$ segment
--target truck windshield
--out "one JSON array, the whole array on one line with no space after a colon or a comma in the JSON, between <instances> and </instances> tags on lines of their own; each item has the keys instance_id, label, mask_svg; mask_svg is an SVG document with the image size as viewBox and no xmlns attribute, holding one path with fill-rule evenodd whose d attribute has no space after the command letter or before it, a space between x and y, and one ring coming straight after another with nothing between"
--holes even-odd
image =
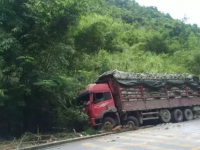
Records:
<instances>
[{"instance_id":1,"label":"truck windshield","mask_svg":"<svg viewBox=\"0 0 200 150\"><path fill-rule=\"evenodd\" d=\"M104 92L106 93L94 93L93 96L93 104L96 104L104 101L112 99L111 98L111 96L109 92Z\"/></svg>"},{"instance_id":2,"label":"truck windshield","mask_svg":"<svg viewBox=\"0 0 200 150\"><path fill-rule=\"evenodd\" d=\"M87 92L82 94L78 97L78 101L77 105L80 106L85 106L86 108L87 104L87 103L90 99L90 94L91 93Z\"/></svg>"}]
</instances>

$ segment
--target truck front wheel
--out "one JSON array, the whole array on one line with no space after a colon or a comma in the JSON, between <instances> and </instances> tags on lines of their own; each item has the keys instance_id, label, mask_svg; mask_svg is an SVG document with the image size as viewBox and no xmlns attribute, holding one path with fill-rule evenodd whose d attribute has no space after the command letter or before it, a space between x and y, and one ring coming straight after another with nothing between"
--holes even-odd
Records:
<instances>
[{"instance_id":1,"label":"truck front wheel","mask_svg":"<svg viewBox=\"0 0 200 150\"><path fill-rule=\"evenodd\" d=\"M116 125L116 123L114 119L110 117L105 117L103 120L103 126L108 126L112 125L114 128Z\"/></svg>"},{"instance_id":2,"label":"truck front wheel","mask_svg":"<svg viewBox=\"0 0 200 150\"><path fill-rule=\"evenodd\" d=\"M139 126L139 122L137 118L133 116L129 116L127 119L126 125L127 124L129 126L137 126L138 127Z\"/></svg>"}]
</instances>

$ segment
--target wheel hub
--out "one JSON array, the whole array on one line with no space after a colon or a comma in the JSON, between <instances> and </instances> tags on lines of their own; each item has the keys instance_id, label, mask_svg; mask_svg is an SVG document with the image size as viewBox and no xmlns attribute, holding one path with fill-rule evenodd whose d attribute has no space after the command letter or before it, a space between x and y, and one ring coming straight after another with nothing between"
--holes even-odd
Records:
<instances>
[{"instance_id":1,"label":"wheel hub","mask_svg":"<svg viewBox=\"0 0 200 150\"><path fill-rule=\"evenodd\" d=\"M187 117L190 117L191 113L189 111L186 113Z\"/></svg>"},{"instance_id":2,"label":"wheel hub","mask_svg":"<svg viewBox=\"0 0 200 150\"><path fill-rule=\"evenodd\" d=\"M111 122L107 121L103 124L107 126L108 125L112 125Z\"/></svg>"},{"instance_id":3,"label":"wheel hub","mask_svg":"<svg viewBox=\"0 0 200 150\"><path fill-rule=\"evenodd\" d=\"M168 112L164 112L163 115L166 120L167 118L168 120L169 116Z\"/></svg>"},{"instance_id":4,"label":"wheel hub","mask_svg":"<svg viewBox=\"0 0 200 150\"><path fill-rule=\"evenodd\" d=\"M127 124L128 125L134 125L136 124L132 121L128 121Z\"/></svg>"}]
</instances>

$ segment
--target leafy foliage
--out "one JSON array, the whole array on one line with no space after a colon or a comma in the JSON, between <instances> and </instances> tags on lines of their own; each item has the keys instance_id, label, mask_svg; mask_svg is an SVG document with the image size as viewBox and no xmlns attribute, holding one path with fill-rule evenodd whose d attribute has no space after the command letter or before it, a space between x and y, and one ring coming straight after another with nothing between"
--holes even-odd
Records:
<instances>
[{"instance_id":1,"label":"leafy foliage","mask_svg":"<svg viewBox=\"0 0 200 150\"><path fill-rule=\"evenodd\" d=\"M29 131L36 132L38 128L43 132L51 130L51 128L56 126L67 127L69 130L75 127L81 129L83 129L87 121L87 116L75 108L77 95L86 85L93 82L96 77L105 71L115 69L124 71L145 72L176 73L188 73L200 75L200 69L199 65L200 55L199 51L200 41L200 29L195 25L185 24L185 19L181 20L175 20L168 14L164 14L160 12L154 7L142 7L132 0L101 0L97 1L91 0L46 0L45 2L40 0L1 0L0 3L0 100L0 135L19 134L25 131Z\"/></svg>"}]
</instances>

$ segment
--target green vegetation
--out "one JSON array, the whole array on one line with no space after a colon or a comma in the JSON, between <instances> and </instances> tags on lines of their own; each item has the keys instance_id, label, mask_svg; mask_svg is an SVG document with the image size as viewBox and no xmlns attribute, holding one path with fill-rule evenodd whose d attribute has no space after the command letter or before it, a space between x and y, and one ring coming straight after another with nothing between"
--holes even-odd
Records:
<instances>
[{"instance_id":1,"label":"green vegetation","mask_svg":"<svg viewBox=\"0 0 200 150\"><path fill-rule=\"evenodd\" d=\"M44 0L0 0L0 89L0 135L20 135L26 131L35 132L45 132L49 131L54 127L64 127L70 130L73 128L84 129L87 116L76 109L76 96L87 84L92 83L97 76L105 71L115 69L123 71L165 73L188 73L200 75L200 53L199 49L200 43L200 29L195 25L191 25L185 24L185 19L181 20L175 20L171 18L169 14L162 14L154 7L142 7L132 0Z\"/></svg>"}]
</instances>

